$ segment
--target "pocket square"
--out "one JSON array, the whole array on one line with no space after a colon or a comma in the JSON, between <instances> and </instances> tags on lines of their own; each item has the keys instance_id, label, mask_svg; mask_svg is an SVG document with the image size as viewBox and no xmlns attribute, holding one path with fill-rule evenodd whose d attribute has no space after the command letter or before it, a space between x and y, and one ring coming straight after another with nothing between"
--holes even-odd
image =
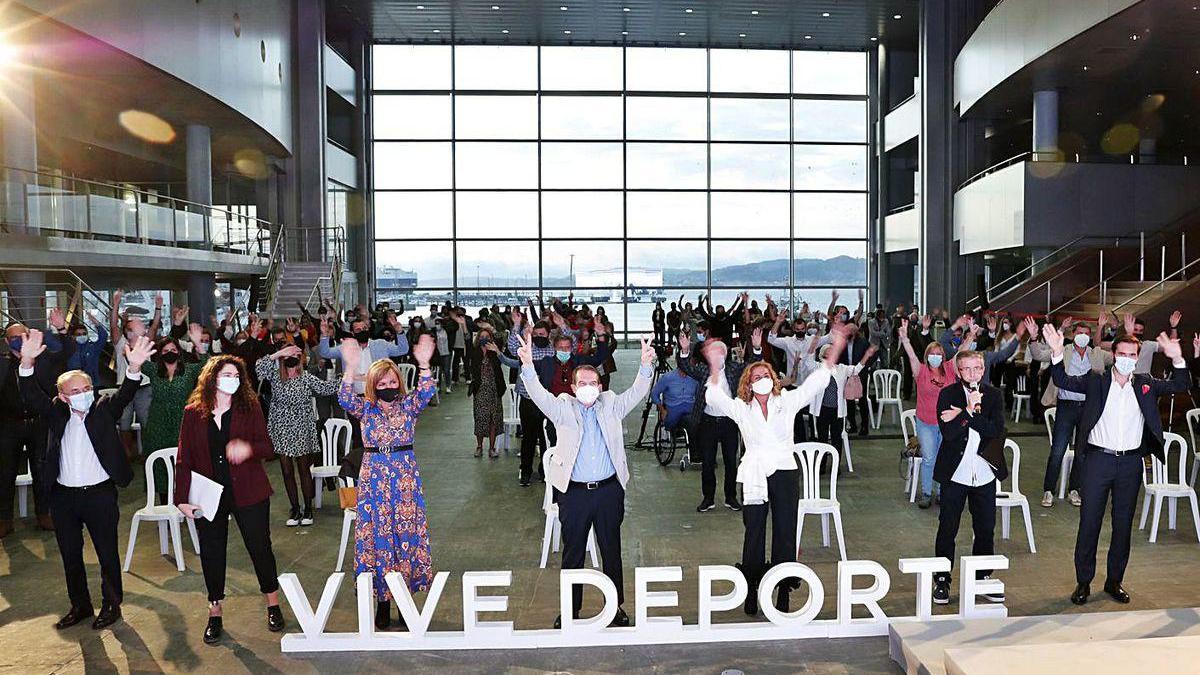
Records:
<instances>
[{"instance_id":1,"label":"pocket square","mask_svg":"<svg viewBox=\"0 0 1200 675\"><path fill-rule=\"evenodd\" d=\"M1149 384L1143 384L1142 387L1142 391L1143 395L1145 395L1149 393L1151 388Z\"/></svg>"}]
</instances>

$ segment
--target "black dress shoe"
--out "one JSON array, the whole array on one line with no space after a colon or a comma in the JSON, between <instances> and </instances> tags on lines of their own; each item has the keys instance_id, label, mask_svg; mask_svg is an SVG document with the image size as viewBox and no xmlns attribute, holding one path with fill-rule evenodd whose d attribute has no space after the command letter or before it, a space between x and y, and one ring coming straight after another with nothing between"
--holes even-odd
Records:
<instances>
[{"instance_id":1,"label":"black dress shoe","mask_svg":"<svg viewBox=\"0 0 1200 675\"><path fill-rule=\"evenodd\" d=\"M222 617L218 616L210 616L203 635L203 641L207 644L215 644L220 640L223 634L223 626Z\"/></svg>"},{"instance_id":2,"label":"black dress shoe","mask_svg":"<svg viewBox=\"0 0 1200 675\"><path fill-rule=\"evenodd\" d=\"M1076 605L1082 605L1086 603L1090 594L1090 589L1089 584L1079 583L1070 597L1071 602Z\"/></svg>"},{"instance_id":3,"label":"black dress shoe","mask_svg":"<svg viewBox=\"0 0 1200 675\"><path fill-rule=\"evenodd\" d=\"M58 630L62 630L75 625L86 619L93 617L94 613L93 609L89 607L85 609L72 607L70 611L57 622L54 627Z\"/></svg>"},{"instance_id":4,"label":"black dress shoe","mask_svg":"<svg viewBox=\"0 0 1200 675\"><path fill-rule=\"evenodd\" d=\"M104 605L91 626L93 629L98 630L108 627L117 622L122 616L119 605L108 605Z\"/></svg>"},{"instance_id":5,"label":"black dress shoe","mask_svg":"<svg viewBox=\"0 0 1200 675\"><path fill-rule=\"evenodd\" d=\"M631 624L629 618L626 612L619 606L616 613L608 627L627 627Z\"/></svg>"},{"instance_id":6,"label":"black dress shoe","mask_svg":"<svg viewBox=\"0 0 1200 675\"><path fill-rule=\"evenodd\" d=\"M561 627L561 615L560 615L555 618L553 625L553 628L557 630L562 628Z\"/></svg>"},{"instance_id":7,"label":"black dress shoe","mask_svg":"<svg viewBox=\"0 0 1200 675\"><path fill-rule=\"evenodd\" d=\"M279 632L283 630L285 626L284 617L280 605L267 606L267 625L270 632Z\"/></svg>"},{"instance_id":8,"label":"black dress shoe","mask_svg":"<svg viewBox=\"0 0 1200 675\"><path fill-rule=\"evenodd\" d=\"M1104 591L1112 597L1116 601L1123 604L1127 604L1131 602L1131 598L1120 583L1112 584L1107 582L1104 587Z\"/></svg>"},{"instance_id":9,"label":"black dress shoe","mask_svg":"<svg viewBox=\"0 0 1200 675\"><path fill-rule=\"evenodd\" d=\"M386 630L390 625L390 601L377 602L377 607L374 621L376 630Z\"/></svg>"}]
</instances>

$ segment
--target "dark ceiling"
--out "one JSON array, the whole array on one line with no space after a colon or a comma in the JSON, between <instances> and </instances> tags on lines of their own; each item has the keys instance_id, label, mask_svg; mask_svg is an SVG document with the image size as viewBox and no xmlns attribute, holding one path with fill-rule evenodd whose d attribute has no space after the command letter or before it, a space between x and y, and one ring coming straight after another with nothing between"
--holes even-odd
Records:
<instances>
[{"instance_id":1,"label":"dark ceiling","mask_svg":"<svg viewBox=\"0 0 1200 675\"><path fill-rule=\"evenodd\" d=\"M629 45L642 46L830 49L862 50L883 43L897 49L916 50L919 0L330 0L335 12L345 13L364 26L375 41L411 43L584 45Z\"/></svg>"}]
</instances>

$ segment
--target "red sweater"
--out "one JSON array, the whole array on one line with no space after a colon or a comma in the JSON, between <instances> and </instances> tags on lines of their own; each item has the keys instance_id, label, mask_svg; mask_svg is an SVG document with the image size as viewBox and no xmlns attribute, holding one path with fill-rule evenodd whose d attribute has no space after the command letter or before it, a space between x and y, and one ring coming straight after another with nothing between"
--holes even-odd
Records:
<instances>
[{"instance_id":1,"label":"red sweater","mask_svg":"<svg viewBox=\"0 0 1200 675\"><path fill-rule=\"evenodd\" d=\"M238 465L229 464L235 506L242 507L258 503L271 496L272 490L262 462L275 454L268 434L261 408L255 406L246 410L234 407L231 417L229 438L245 440L251 445L253 452L250 458ZM192 471L209 478L214 477L208 442L208 417L191 407L185 409L180 431L176 465L174 500L176 504L188 503L191 475Z\"/></svg>"}]
</instances>

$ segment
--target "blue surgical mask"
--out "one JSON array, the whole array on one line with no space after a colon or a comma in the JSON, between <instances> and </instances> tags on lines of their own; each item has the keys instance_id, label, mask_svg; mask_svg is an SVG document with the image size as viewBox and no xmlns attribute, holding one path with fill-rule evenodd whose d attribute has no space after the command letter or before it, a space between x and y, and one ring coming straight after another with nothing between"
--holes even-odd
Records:
<instances>
[{"instance_id":1,"label":"blue surgical mask","mask_svg":"<svg viewBox=\"0 0 1200 675\"><path fill-rule=\"evenodd\" d=\"M92 390L85 391L68 396L70 407L77 412L84 413L90 410L94 399L94 394Z\"/></svg>"},{"instance_id":2,"label":"blue surgical mask","mask_svg":"<svg viewBox=\"0 0 1200 675\"><path fill-rule=\"evenodd\" d=\"M977 343L973 341L969 343L968 342L967 349L968 350L972 351L976 349Z\"/></svg>"},{"instance_id":3,"label":"blue surgical mask","mask_svg":"<svg viewBox=\"0 0 1200 675\"><path fill-rule=\"evenodd\" d=\"M1136 358L1125 356L1119 356L1115 358L1115 367L1118 372L1124 376L1128 376L1136 368L1137 360Z\"/></svg>"},{"instance_id":4,"label":"blue surgical mask","mask_svg":"<svg viewBox=\"0 0 1200 675\"><path fill-rule=\"evenodd\" d=\"M85 333L84 335L79 335L75 336L75 340L78 344L82 345L88 342L88 337Z\"/></svg>"},{"instance_id":5,"label":"blue surgical mask","mask_svg":"<svg viewBox=\"0 0 1200 675\"><path fill-rule=\"evenodd\" d=\"M928 362L931 368L936 368L940 367L943 361L943 355L939 354L931 354L928 358Z\"/></svg>"},{"instance_id":6,"label":"blue surgical mask","mask_svg":"<svg viewBox=\"0 0 1200 675\"><path fill-rule=\"evenodd\" d=\"M8 345L11 352L18 355L21 350L23 343L23 337L15 337L8 340Z\"/></svg>"},{"instance_id":7,"label":"blue surgical mask","mask_svg":"<svg viewBox=\"0 0 1200 675\"><path fill-rule=\"evenodd\" d=\"M571 357L571 353L562 351L556 351L555 355L558 360L562 363L566 363Z\"/></svg>"}]
</instances>

